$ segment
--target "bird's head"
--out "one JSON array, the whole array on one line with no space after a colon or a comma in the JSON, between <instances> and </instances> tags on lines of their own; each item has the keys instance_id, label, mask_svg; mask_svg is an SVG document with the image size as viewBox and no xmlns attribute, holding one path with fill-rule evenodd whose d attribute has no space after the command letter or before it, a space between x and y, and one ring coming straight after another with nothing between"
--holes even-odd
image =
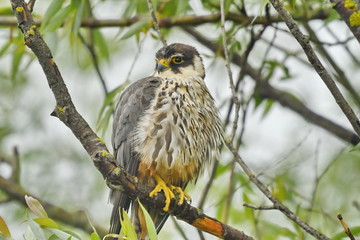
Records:
<instances>
[{"instance_id":1,"label":"bird's head","mask_svg":"<svg viewBox=\"0 0 360 240\"><path fill-rule=\"evenodd\" d=\"M174 43L160 49L156 54L156 67L154 75L162 77L175 77L173 76L182 77L198 77L205 78L205 72L201 57L198 52L194 47L187 45L179 43Z\"/></svg>"}]
</instances>

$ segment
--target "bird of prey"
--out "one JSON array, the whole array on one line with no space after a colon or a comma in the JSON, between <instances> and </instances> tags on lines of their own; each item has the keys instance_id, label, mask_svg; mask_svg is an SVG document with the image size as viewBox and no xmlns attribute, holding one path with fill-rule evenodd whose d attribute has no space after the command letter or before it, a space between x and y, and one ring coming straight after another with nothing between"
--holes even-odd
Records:
<instances>
[{"instance_id":1,"label":"bird of prey","mask_svg":"<svg viewBox=\"0 0 360 240\"><path fill-rule=\"evenodd\" d=\"M156 63L155 72L150 76L137 81L126 88L121 95L114 114L112 141L115 159L131 174L155 189L150 193L151 197L162 191L165 195L166 201L163 210L158 210L144 205L154 222L158 233L168 217L168 212L172 197L178 196L178 205L190 198L183 191L189 181L197 179L204 167L219 155L219 147L223 140L222 128L217 109L214 104L214 100L204 82L205 72L201 57L193 46L177 43L160 48L156 54ZM139 239L147 239L147 231L144 216L137 202L132 200L123 192L112 190L110 198L113 205L111 220L110 233L119 233L121 228L119 214L124 208L127 212L131 206L131 219Z\"/></svg>"}]
</instances>

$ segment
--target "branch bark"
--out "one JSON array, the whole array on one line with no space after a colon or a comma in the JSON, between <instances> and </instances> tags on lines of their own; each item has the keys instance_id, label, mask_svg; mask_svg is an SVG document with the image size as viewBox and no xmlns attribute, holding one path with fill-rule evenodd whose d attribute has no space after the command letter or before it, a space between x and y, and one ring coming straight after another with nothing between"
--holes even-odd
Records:
<instances>
[{"instance_id":1,"label":"branch bark","mask_svg":"<svg viewBox=\"0 0 360 240\"><path fill-rule=\"evenodd\" d=\"M56 106L53 115L58 117L62 122L68 126L81 143L92 159L94 164L106 180L109 187L124 191L133 199L139 198L141 201L158 209L162 209L165 201L163 194L158 195L154 198L148 197L152 189L146 185L141 184L136 178L128 174L122 167L118 166L112 155L109 152L103 141L96 135L83 118L77 111L72 101L66 86L59 70L53 59L51 52L39 33L24 0L11 0L12 8L17 19L19 27L24 35L25 44L32 50L38 59L48 80L48 83L56 99ZM222 223L217 220L207 216L198 209L186 203L179 206L173 202L170 207L169 213L201 230L209 233L223 239L242 239L247 240L254 239L242 232Z\"/></svg>"}]
</instances>

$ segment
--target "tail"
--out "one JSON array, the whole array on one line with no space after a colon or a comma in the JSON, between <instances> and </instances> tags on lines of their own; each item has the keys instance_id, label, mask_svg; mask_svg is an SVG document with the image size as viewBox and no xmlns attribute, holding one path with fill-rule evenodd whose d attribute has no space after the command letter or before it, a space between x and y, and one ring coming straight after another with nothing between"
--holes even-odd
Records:
<instances>
[{"instance_id":1,"label":"tail","mask_svg":"<svg viewBox=\"0 0 360 240\"><path fill-rule=\"evenodd\" d=\"M112 190L111 194L110 195L110 200L113 205L114 205L113 208L110 223L110 228L109 233L119 234L121 229L120 218L120 214L123 208L126 211L128 211L130 205L131 199L127 197L124 193L120 192L121 191ZM108 238L114 240L117 238Z\"/></svg>"},{"instance_id":2,"label":"tail","mask_svg":"<svg viewBox=\"0 0 360 240\"><path fill-rule=\"evenodd\" d=\"M133 225L138 236L138 240L148 240L149 238L147 233L147 229L144 215L140 206L138 202L134 201L132 204L131 217L131 221ZM163 210L158 210L151 208L146 205L143 204L143 205L151 217L154 223L156 230L157 233L159 233L166 221L169 216L169 214L162 211Z\"/></svg>"}]
</instances>

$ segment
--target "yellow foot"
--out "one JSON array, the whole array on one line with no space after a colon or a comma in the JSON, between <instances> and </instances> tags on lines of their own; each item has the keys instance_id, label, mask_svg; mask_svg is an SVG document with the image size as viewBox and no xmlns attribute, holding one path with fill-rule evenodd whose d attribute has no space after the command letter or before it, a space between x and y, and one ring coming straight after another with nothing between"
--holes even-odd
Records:
<instances>
[{"instance_id":1,"label":"yellow foot","mask_svg":"<svg viewBox=\"0 0 360 240\"><path fill-rule=\"evenodd\" d=\"M153 191L148 195L151 197L157 196L156 195L163 190L166 201L165 199L165 205L163 209L163 210L168 212L171 201L171 199L175 198L175 196L171 189L169 188L163 180L163 179L156 175L154 177L157 182L157 184Z\"/></svg>"},{"instance_id":2,"label":"yellow foot","mask_svg":"<svg viewBox=\"0 0 360 240\"><path fill-rule=\"evenodd\" d=\"M182 188L171 185L170 187L173 193L175 191L179 194L179 198L178 205L182 205L184 202L184 200L189 201L191 201L191 197L187 194L184 192Z\"/></svg>"}]
</instances>

